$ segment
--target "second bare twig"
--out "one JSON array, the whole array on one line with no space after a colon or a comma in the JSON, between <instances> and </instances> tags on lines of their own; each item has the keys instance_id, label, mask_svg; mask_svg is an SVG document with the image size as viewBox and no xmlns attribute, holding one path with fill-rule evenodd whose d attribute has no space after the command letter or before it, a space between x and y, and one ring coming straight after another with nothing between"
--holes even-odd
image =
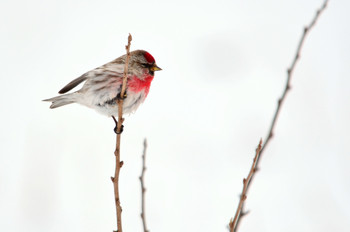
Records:
<instances>
[{"instance_id":1,"label":"second bare twig","mask_svg":"<svg viewBox=\"0 0 350 232\"><path fill-rule=\"evenodd\" d=\"M304 27L303 33L299 41L294 58L291 65L287 71L287 79L285 87L281 97L279 98L277 107L271 123L270 128L264 143L261 148L259 154L257 154L253 164L255 171L258 167L259 161L261 157L263 152L273 136L273 132L280 112L282 104L283 103L290 88L290 84L292 75L296 65L300 57L300 53L306 37L316 23L320 16L327 6L329 0L325 0L323 4L317 11L314 17L308 26ZM237 231L238 226L241 220L240 219L246 214L244 210L244 202L243 198L246 199L246 194L253 179L254 175L252 175L251 178L244 179L245 191L241 195L239 204L237 209L236 214L234 219L230 221L229 226L230 232ZM237 211L239 213L237 216Z\"/></svg>"},{"instance_id":2,"label":"second bare twig","mask_svg":"<svg viewBox=\"0 0 350 232\"><path fill-rule=\"evenodd\" d=\"M262 153L272 137L273 137L273 133L276 123L282 104L284 101L286 97L286 95L290 89L290 84L292 75L296 65L300 57L300 53L306 37L311 30L314 26L322 12L324 11L328 3L328 0L325 0L323 4L320 9L317 10L315 16L312 20L310 24L304 28L303 33L298 44L297 50L291 65L290 66L287 70L287 79L285 87L281 97L279 98L277 107L268 133L265 141L262 147L261 153ZM258 158L258 162L260 160L261 154L260 154Z\"/></svg>"},{"instance_id":3,"label":"second bare twig","mask_svg":"<svg viewBox=\"0 0 350 232\"><path fill-rule=\"evenodd\" d=\"M144 181L144 177L146 169L145 162L147 146L147 141L148 140L144 139L144 147L142 157L142 167L141 176L139 177L141 186L141 191L142 195L141 200L141 217L143 225L143 231L145 232L149 232L146 225L145 210L145 194L146 190Z\"/></svg>"},{"instance_id":4,"label":"second bare twig","mask_svg":"<svg viewBox=\"0 0 350 232\"><path fill-rule=\"evenodd\" d=\"M236 211L235 216L230 222L229 224L230 232L233 232L236 227L238 221L239 215L240 215L242 210L243 204L247 197L246 195L248 187L248 184L253 176L256 170L256 167L259 154L262 148L262 141L261 139L258 146L256 149L256 153L251 168L247 177L243 179L243 187L242 192L240 196L240 199L239 204Z\"/></svg>"}]
</instances>

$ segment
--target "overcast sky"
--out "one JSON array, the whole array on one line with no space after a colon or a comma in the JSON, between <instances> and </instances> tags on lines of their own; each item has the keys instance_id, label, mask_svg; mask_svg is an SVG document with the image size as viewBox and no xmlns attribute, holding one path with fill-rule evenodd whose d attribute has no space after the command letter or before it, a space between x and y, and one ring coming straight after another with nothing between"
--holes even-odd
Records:
<instances>
[{"instance_id":1,"label":"overcast sky","mask_svg":"<svg viewBox=\"0 0 350 232\"><path fill-rule=\"evenodd\" d=\"M113 120L86 107L74 104L51 111L48 103L40 100L55 96L64 85L85 72L123 55L128 33L133 35L131 50L144 49L152 54L163 71L156 73L148 98L135 114L126 117L122 141L121 158L125 162L120 174L120 192L123 211L123 228L125 232L142 231L140 216L140 189L141 157L144 137L148 139L146 183L146 218L151 232L200 231L227 231L226 227L236 208L243 178L248 173L258 141L266 136L272 117L285 84L287 67L291 64L303 29L314 17L316 9L322 5L322 0L296 1L258 0L244 1L223 0L211 1L87 1L16 0L1 2L0 13L1 111L0 132L0 231L52 232L65 231L111 231L116 229L113 187L110 178L114 173L114 161L115 137ZM350 231L350 153L349 149L350 113L350 1L332 0L305 42L300 61L296 67L289 92L278 121L273 139L265 151L247 198L246 209L250 212L243 220L239 231L264 231L268 232L293 231Z\"/></svg>"}]
</instances>

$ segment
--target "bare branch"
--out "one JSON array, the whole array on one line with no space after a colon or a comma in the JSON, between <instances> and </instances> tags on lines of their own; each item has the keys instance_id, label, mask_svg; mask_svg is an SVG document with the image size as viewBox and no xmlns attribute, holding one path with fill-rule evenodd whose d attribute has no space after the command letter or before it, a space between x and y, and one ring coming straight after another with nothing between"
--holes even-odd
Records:
<instances>
[{"instance_id":1,"label":"bare branch","mask_svg":"<svg viewBox=\"0 0 350 232\"><path fill-rule=\"evenodd\" d=\"M285 87L281 97L279 98L276 110L271 123L270 128L265 140L264 144L262 145L260 153L256 155L256 160L254 159L255 170L259 169L258 168L259 161L263 153L263 152L273 136L274 130L281 108L282 104L284 101L288 92L290 91L290 84L293 72L298 61L299 60L302 47L307 36L316 23L320 16L323 12L327 6L329 0L325 0L322 6L317 10L315 15L310 24L303 29L303 33L301 37L297 48L296 53L290 67L287 70L287 79ZM239 225L241 217L247 214L244 212L244 201L240 200L236 213L239 211L238 219L236 214L234 219L230 221L229 226L231 232L236 231ZM254 175L249 178L245 179L246 191L247 192L251 183L253 179ZM242 200L242 197L246 198L246 195L242 193L241 198Z\"/></svg>"},{"instance_id":2,"label":"bare branch","mask_svg":"<svg viewBox=\"0 0 350 232\"><path fill-rule=\"evenodd\" d=\"M287 70L287 79L284 91L278 101L278 104L271 124L270 127L268 134L262 148L261 153L262 153L272 137L273 137L273 131L275 127L278 116L280 112L281 107L286 97L286 95L290 89L290 84L292 75L294 71L296 65L300 57L300 53L306 37L310 31L314 26L322 12L324 11L328 3L328 0L325 0L324 3L320 9L316 11L316 15L315 16L309 25L303 29L303 33L301 37L293 60L291 65ZM261 154L260 154L258 158L258 162L260 160Z\"/></svg>"},{"instance_id":3,"label":"bare branch","mask_svg":"<svg viewBox=\"0 0 350 232\"><path fill-rule=\"evenodd\" d=\"M262 147L262 141L261 139L258 146L256 149L256 153L251 168L247 177L243 179L243 187L242 192L240 196L240 199L239 204L236 211L235 216L230 222L229 224L230 232L233 232L235 228L239 218L239 216L241 216L242 212L243 204L247 197L246 194L249 182L253 176L256 170L256 168L258 157Z\"/></svg>"},{"instance_id":4,"label":"bare branch","mask_svg":"<svg viewBox=\"0 0 350 232\"><path fill-rule=\"evenodd\" d=\"M116 207L117 227L117 232L122 232L122 221L121 217L122 209L120 204L119 187L119 173L121 168L123 164L123 161L120 161L120 150L121 136L121 132L122 124L124 120L124 118L122 118L123 112L123 101L124 99L127 82L128 65L130 56L130 44L132 40L132 38L131 34L129 34L128 39L128 44L126 47L127 56L126 57L124 72L122 88L120 95L120 99L119 97L117 101L118 107L118 115L116 143L116 149L114 153L116 157L116 165L114 178L113 176L112 179L114 186L115 203Z\"/></svg>"},{"instance_id":5,"label":"bare branch","mask_svg":"<svg viewBox=\"0 0 350 232\"><path fill-rule=\"evenodd\" d=\"M142 196L141 201L141 215L143 226L143 228L144 232L149 232L149 230L147 230L145 215L145 194L146 190L144 182L144 177L146 169L145 164L146 153L147 147L147 141L145 137L144 142L144 148L142 156L142 170L140 178L139 176L141 187Z\"/></svg>"}]
</instances>

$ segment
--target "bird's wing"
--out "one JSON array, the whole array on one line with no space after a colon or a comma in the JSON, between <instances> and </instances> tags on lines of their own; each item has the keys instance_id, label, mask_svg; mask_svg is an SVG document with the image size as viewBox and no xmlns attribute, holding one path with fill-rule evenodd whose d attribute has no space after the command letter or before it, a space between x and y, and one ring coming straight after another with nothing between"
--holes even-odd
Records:
<instances>
[{"instance_id":1,"label":"bird's wing","mask_svg":"<svg viewBox=\"0 0 350 232\"><path fill-rule=\"evenodd\" d=\"M59 94L63 94L69 91L84 81L88 78L88 76L86 73L81 76L75 79L69 83L59 91Z\"/></svg>"},{"instance_id":2,"label":"bird's wing","mask_svg":"<svg viewBox=\"0 0 350 232\"><path fill-rule=\"evenodd\" d=\"M91 79L97 81L105 76L105 74L110 73L115 76L123 75L124 69L124 64L119 63L115 62L111 62L102 66L90 71L75 79L62 88L59 92L59 94L63 94L66 93L81 83L87 80L87 79Z\"/></svg>"},{"instance_id":3,"label":"bird's wing","mask_svg":"<svg viewBox=\"0 0 350 232\"><path fill-rule=\"evenodd\" d=\"M84 101L87 101L89 105L102 105L109 100L114 99L121 90L123 75L123 64L117 64L111 62L97 68L86 73L87 79L83 86L78 92L84 96Z\"/></svg>"}]
</instances>

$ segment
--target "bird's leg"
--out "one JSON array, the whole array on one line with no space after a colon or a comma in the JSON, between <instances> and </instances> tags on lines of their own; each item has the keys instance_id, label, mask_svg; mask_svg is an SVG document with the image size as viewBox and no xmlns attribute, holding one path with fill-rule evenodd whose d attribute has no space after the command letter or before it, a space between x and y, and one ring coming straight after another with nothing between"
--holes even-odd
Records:
<instances>
[{"instance_id":1,"label":"bird's leg","mask_svg":"<svg viewBox=\"0 0 350 232\"><path fill-rule=\"evenodd\" d=\"M118 133L117 128L118 122L113 115L112 117L114 121L116 126L115 125L114 131L116 134L121 134L123 131L124 126L122 125L121 124L121 129L119 133Z\"/></svg>"}]
</instances>

